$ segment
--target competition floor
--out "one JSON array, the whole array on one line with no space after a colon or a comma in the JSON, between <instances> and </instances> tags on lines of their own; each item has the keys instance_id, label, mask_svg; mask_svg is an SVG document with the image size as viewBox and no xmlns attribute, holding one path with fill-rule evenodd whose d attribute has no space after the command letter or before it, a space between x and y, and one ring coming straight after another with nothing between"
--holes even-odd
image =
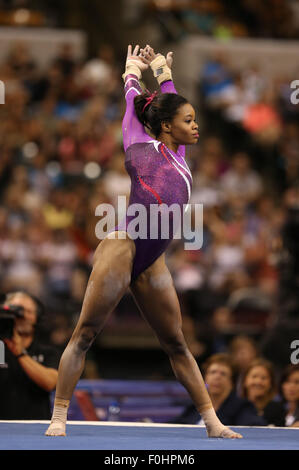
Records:
<instances>
[{"instance_id":1,"label":"competition floor","mask_svg":"<svg viewBox=\"0 0 299 470\"><path fill-rule=\"evenodd\" d=\"M207 438L205 430L202 426L196 426L143 423L119 423L75 421L67 423L67 437L52 437L44 435L48 425L49 421L0 421L0 450L299 450L299 428L232 427L232 429L237 430L243 435L243 439L230 440L224 439Z\"/></svg>"}]
</instances>

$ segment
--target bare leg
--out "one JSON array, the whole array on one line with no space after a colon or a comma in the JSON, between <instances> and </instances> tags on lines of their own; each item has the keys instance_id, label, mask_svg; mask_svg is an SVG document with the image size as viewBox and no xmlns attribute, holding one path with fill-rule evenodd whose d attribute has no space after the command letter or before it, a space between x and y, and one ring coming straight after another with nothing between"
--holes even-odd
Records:
<instances>
[{"instance_id":1,"label":"bare leg","mask_svg":"<svg viewBox=\"0 0 299 470\"><path fill-rule=\"evenodd\" d=\"M84 369L86 353L97 335L103 328L110 314L117 305L130 284L132 265L135 254L135 243L130 239L110 239L108 235L100 244L95 252L93 269L89 279L78 323L68 344L61 358L59 366L55 400L59 404L67 403L71 398L75 387ZM65 420L59 416L56 420L53 412L52 422L45 435L65 435Z\"/></svg>"},{"instance_id":2,"label":"bare leg","mask_svg":"<svg viewBox=\"0 0 299 470\"><path fill-rule=\"evenodd\" d=\"M215 414L212 403L206 388L201 373L195 360L188 348L182 332L182 321L180 307L176 292L173 284L171 275L165 263L163 254L158 260L143 273L138 278L131 286L131 290L137 304L145 318L156 333L162 347L168 355L175 375L179 381L188 391L197 409L201 415L206 417L205 421L209 437L227 437L231 438L242 437L225 426L220 422Z\"/></svg>"}]
</instances>

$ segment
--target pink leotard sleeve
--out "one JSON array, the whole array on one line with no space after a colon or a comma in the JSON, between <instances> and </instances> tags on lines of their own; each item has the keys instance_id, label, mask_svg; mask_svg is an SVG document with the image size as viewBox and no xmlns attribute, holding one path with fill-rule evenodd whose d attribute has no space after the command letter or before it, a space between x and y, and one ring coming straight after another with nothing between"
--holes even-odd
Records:
<instances>
[{"instance_id":1,"label":"pink leotard sleeve","mask_svg":"<svg viewBox=\"0 0 299 470\"><path fill-rule=\"evenodd\" d=\"M136 75L131 74L126 77L124 89L126 102L126 109L124 117L122 122L123 142L125 152L129 146L135 143L139 143L146 142L152 140L152 138L146 132L143 125L139 120L135 112L134 101L135 96L142 93L142 90Z\"/></svg>"}]
</instances>

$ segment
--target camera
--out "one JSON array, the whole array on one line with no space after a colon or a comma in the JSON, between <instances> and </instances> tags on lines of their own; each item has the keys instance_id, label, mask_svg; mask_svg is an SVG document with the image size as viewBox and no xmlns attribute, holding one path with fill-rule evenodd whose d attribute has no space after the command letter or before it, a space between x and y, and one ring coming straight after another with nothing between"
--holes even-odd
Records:
<instances>
[{"instance_id":1,"label":"camera","mask_svg":"<svg viewBox=\"0 0 299 470\"><path fill-rule=\"evenodd\" d=\"M16 318L24 318L24 311L23 307L19 306L9 305L5 306L1 305L0 308L0 340L7 339L11 339L13 335L14 326Z\"/></svg>"}]
</instances>

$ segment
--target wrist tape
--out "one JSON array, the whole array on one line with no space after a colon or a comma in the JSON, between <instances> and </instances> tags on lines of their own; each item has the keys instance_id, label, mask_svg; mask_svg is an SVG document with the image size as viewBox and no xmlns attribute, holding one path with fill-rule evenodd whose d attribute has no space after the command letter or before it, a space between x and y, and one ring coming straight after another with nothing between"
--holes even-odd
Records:
<instances>
[{"instance_id":1,"label":"wrist tape","mask_svg":"<svg viewBox=\"0 0 299 470\"><path fill-rule=\"evenodd\" d=\"M139 80L141 77L141 71L138 66L136 61L132 60L128 60L126 64L126 69L123 75L122 76L123 80L125 81L126 76L130 74L133 74L137 76Z\"/></svg>"},{"instance_id":2,"label":"wrist tape","mask_svg":"<svg viewBox=\"0 0 299 470\"><path fill-rule=\"evenodd\" d=\"M159 55L151 62L150 66L153 72L155 77L156 77L159 84L159 85L165 81L170 80L172 80L172 74L171 70L167 65L165 57L163 55Z\"/></svg>"}]
</instances>

